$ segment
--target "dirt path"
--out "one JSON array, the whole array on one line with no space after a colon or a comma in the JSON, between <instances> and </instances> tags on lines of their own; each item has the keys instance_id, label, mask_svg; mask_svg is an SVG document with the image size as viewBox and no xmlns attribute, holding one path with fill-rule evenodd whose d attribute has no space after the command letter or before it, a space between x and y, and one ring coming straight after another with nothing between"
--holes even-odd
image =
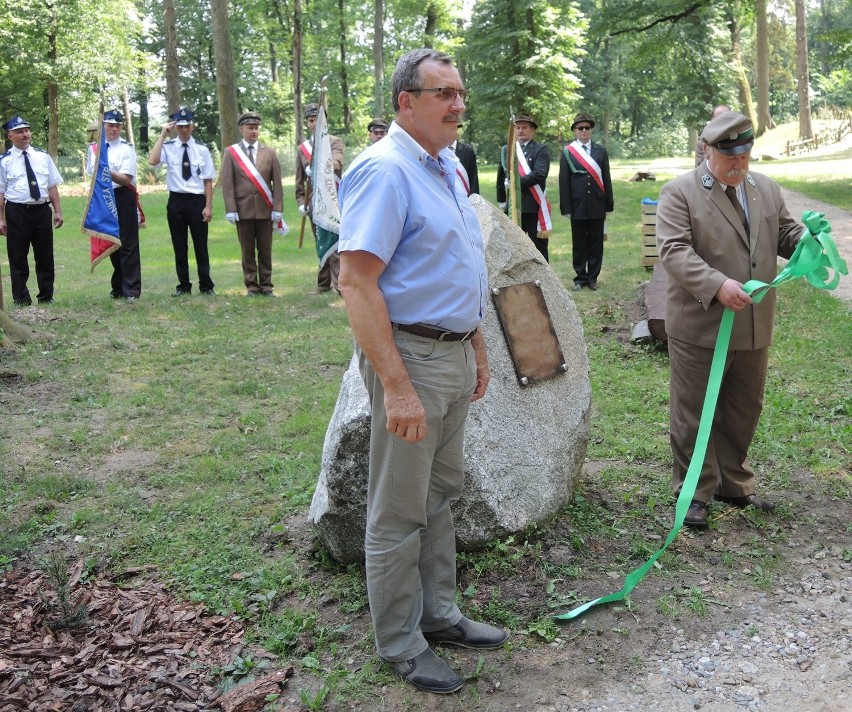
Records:
<instances>
[{"instance_id":1,"label":"dirt path","mask_svg":"<svg viewBox=\"0 0 852 712\"><path fill-rule=\"evenodd\" d=\"M848 267L852 268L852 213L828 204L820 202L796 192L782 188L782 192L789 212L799 220L804 210L810 210L824 213L832 228L831 234L834 238L840 255L846 262ZM852 306L852 273L846 277L842 277L837 288L829 293L838 298L843 300Z\"/></svg>"}]
</instances>

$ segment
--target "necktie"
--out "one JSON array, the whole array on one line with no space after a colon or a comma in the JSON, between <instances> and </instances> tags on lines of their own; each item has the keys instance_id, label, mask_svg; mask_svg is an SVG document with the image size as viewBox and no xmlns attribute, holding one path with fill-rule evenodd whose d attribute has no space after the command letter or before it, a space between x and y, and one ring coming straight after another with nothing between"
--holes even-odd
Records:
<instances>
[{"instance_id":1,"label":"necktie","mask_svg":"<svg viewBox=\"0 0 852 712\"><path fill-rule=\"evenodd\" d=\"M254 149L253 145L248 145L247 150L248 152L248 156L251 163L254 164L255 162L253 153Z\"/></svg>"},{"instance_id":2,"label":"necktie","mask_svg":"<svg viewBox=\"0 0 852 712\"><path fill-rule=\"evenodd\" d=\"M188 144L183 142L182 176L185 180L189 180L191 177L191 168L189 156L188 151Z\"/></svg>"},{"instance_id":3,"label":"necktie","mask_svg":"<svg viewBox=\"0 0 852 712\"><path fill-rule=\"evenodd\" d=\"M725 190L726 195L732 204L747 234L748 232L748 223L743 206L741 204L737 196L736 188L732 186L728 186Z\"/></svg>"},{"instance_id":4,"label":"necktie","mask_svg":"<svg viewBox=\"0 0 852 712\"><path fill-rule=\"evenodd\" d=\"M40 201L41 196L37 180L28 157L27 151L22 151L29 188L31 198L35 201Z\"/></svg>"},{"instance_id":5,"label":"necktie","mask_svg":"<svg viewBox=\"0 0 852 712\"><path fill-rule=\"evenodd\" d=\"M583 144L583 147L587 154L589 154L590 153L588 144Z\"/></svg>"}]
</instances>

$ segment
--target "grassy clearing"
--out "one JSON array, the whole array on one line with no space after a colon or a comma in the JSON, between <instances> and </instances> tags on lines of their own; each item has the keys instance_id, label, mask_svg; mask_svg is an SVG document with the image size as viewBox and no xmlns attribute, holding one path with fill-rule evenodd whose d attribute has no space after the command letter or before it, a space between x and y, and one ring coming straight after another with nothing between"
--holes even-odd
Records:
<instances>
[{"instance_id":1,"label":"grassy clearing","mask_svg":"<svg viewBox=\"0 0 852 712\"><path fill-rule=\"evenodd\" d=\"M57 232L57 303L50 308L11 311L40 334L38 340L17 350L0 352L0 485L0 566L28 564L57 547L86 560L91 571L149 564L184 597L246 618L254 639L298 666L301 674L315 683L302 691L303 705L316 710L336 699L363 699L373 686L393 679L371 662L364 584L360 568L335 565L302 525L320 465L323 438L351 352L351 338L340 298L313 294L316 264L310 237L299 251L294 233L275 242L273 278L278 300L244 298L236 237L217 192L210 250L217 297L170 298L175 284L172 250L165 222L165 193L142 198L150 226L142 235L143 295L136 304L108 299L110 266L89 273L87 241L77 231L84 199L65 198L66 227ZM689 166L686 160L655 161L656 183L630 183L625 180L643 165L619 163L614 166L616 213L611 217L600 291L575 295L585 327L594 399L589 460L599 463L594 475L583 481L575 501L551 521L460 558L460 602L465 610L526 633L525 646L552 640L561 633L548 617L586 599L589 579L608 587L653 552L667 532L671 515L667 410L668 362L664 352L629 344L631 325L638 317L637 288L649 275L639 262L640 199L657 197L662 182ZM803 482L815 493L852 501L850 442L852 332L847 307L799 282L783 287L764 414L752 456L765 489L780 494ZM729 560L731 570L742 568L742 551L752 551L751 586L765 587L780 565L771 550L790 521L804 527L808 517L789 507L774 518L744 513L747 541ZM656 607L669 617L702 616L714 605L699 588L681 583L674 592L661 593ZM661 559L663 579L694 578L704 564L687 542ZM569 222L557 215L551 245L552 267L566 285L572 278ZM809 176L825 164L796 161L794 171ZM494 170L481 176L485 196L493 198ZM252 662L244 661L222 677L242 675ZM288 199L286 220L298 228L293 202ZM558 206L554 164L551 201Z\"/></svg>"}]
</instances>

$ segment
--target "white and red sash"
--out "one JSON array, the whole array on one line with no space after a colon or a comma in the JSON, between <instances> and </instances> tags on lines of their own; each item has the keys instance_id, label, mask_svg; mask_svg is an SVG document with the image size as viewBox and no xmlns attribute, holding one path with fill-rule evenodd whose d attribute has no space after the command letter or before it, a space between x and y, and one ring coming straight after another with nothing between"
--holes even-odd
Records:
<instances>
[{"instance_id":1,"label":"white and red sash","mask_svg":"<svg viewBox=\"0 0 852 712\"><path fill-rule=\"evenodd\" d=\"M238 166L242 169L246 176L258 191L270 210L274 212L273 193L269 186L263 177L259 172L255 164L251 162L242 147L241 142L227 147L227 149ZM278 221L276 226L280 234L285 234L287 228L282 219Z\"/></svg>"},{"instance_id":2,"label":"white and red sash","mask_svg":"<svg viewBox=\"0 0 852 712\"><path fill-rule=\"evenodd\" d=\"M576 140L565 146L565 151L591 175L604 195L607 193L603 182L602 171L598 163L582 147L582 143Z\"/></svg>"},{"instance_id":3,"label":"white and red sash","mask_svg":"<svg viewBox=\"0 0 852 712\"><path fill-rule=\"evenodd\" d=\"M311 163L312 159L312 143L310 139L305 141L299 145L299 149L309 164Z\"/></svg>"},{"instance_id":4,"label":"white and red sash","mask_svg":"<svg viewBox=\"0 0 852 712\"><path fill-rule=\"evenodd\" d=\"M538 229L539 237L545 237L552 231L551 210L551 206L546 198L545 191L540 185L535 185L531 187L531 194L539 206L538 219ZM531 171L519 142L516 142L516 156L518 172L523 177L529 175Z\"/></svg>"}]
</instances>

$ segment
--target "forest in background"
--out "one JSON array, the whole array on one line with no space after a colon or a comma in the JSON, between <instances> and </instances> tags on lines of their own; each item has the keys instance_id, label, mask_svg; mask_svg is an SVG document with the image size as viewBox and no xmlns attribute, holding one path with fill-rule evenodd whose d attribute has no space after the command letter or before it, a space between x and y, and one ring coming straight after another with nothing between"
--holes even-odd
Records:
<instances>
[{"instance_id":1,"label":"forest in background","mask_svg":"<svg viewBox=\"0 0 852 712\"><path fill-rule=\"evenodd\" d=\"M343 137L351 151L366 144L366 125L373 116L391 118L390 79L397 56L423 45L443 50L455 57L466 85L471 91L463 132L485 162L495 162L512 112L528 111L538 118L540 140L560 141L569 136L571 119L580 109L597 117L596 138L606 144L612 156L682 155L689 151L714 106L723 102L753 117L759 133L798 116L801 136L810 136L810 116L848 114L852 101L852 4L845 0L475 0L375 0L367 4L333 0L261 0L243 4L217 0L47 0L29 5L0 0L0 117L22 114L33 124L34 143L62 159L78 161L87 140L86 127L96 118L102 90L108 107L125 109L133 142L143 154L168 112L185 105L197 111L197 138L220 146L236 139L236 116L248 108L263 115L263 141L284 149L303 139L302 106L317 99L320 79L328 74L330 130Z\"/></svg>"}]
</instances>

